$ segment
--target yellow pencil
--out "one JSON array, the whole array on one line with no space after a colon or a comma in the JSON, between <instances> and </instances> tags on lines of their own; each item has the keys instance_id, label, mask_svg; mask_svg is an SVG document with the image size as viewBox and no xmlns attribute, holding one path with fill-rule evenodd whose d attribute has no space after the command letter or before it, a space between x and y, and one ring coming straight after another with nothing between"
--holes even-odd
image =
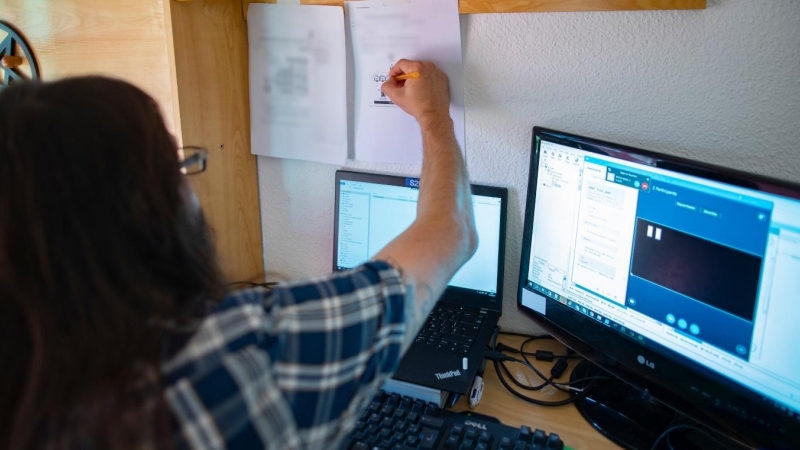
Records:
<instances>
[{"instance_id":1,"label":"yellow pencil","mask_svg":"<svg viewBox=\"0 0 800 450\"><path fill-rule=\"evenodd\" d=\"M394 77L397 80L406 80L412 78L417 78L421 75L420 74L419 72L412 72L404 74Z\"/></svg>"}]
</instances>

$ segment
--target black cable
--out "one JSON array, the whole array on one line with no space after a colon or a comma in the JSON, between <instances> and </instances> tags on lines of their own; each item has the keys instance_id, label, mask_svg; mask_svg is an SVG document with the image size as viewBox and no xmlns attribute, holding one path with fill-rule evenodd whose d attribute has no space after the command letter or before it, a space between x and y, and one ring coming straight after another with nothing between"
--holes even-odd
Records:
<instances>
[{"instance_id":1,"label":"black cable","mask_svg":"<svg viewBox=\"0 0 800 450\"><path fill-rule=\"evenodd\" d=\"M493 361L499 379L506 389L513 395L527 402L542 406L563 406L574 402L579 399L584 397L588 392L588 388L577 394L573 394L570 398L560 401L553 402L540 400L526 396L513 389L506 381L499 369L499 361Z\"/></svg>"},{"instance_id":2,"label":"black cable","mask_svg":"<svg viewBox=\"0 0 800 450\"><path fill-rule=\"evenodd\" d=\"M589 376L581 378L567 382L553 382L552 384L563 386L570 386L587 381L592 380L614 380L613 378L602 376Z\"/></svg>"},{"instance_id":3,"label":"black cable","mask_svg":"<svg viewBox=\"0 0 800 450\"><path fill-rule=\"evenodd\" d=\"M520 333L499 331L497 334L522 337L528 338L532 340L539 339L553 339L555 338L551 335L547 334L543 335L532 335Z\"/></svg>"},{"instance_id":4,"label":"black cable","mask_svg":"<svg viewBox=\"0 0 800 450\"><path fill-rule=\"evenodd\" d=\"M520 348L520 353L526 343L539 339L554 339L549 335L538 336L509 332L502 332L496 328L491 341L491 350L485 354L486 358L492 360L499 380L511 394L527 402L542 406L561 406L572 403L579 399L584 397L588 392L588 388L596 382L596 378L589 379L589 385L576 394L572 390L561 387L563 385L569 385L569 383L559 384L554 384L553 379L557 377L555 373L551 377L547 377L543 374L531 364L523 353L523 361L507 355L501 352L496 350L499 346L497 342L497 338L500 334L523 337L527 338ZM570 398L559 401L545 401L529 397L519 392L509 385L501 371L501 367L508 375L514 383L521 388L528 390L538 390L548 385L570 394ZM543 385L533 386L527 386L518 382L505 365L505 362L517 362L525 365L532 369L538 376L544 380ZM561 358L557 361L563 361L566 365L566 358ZM502 345L503 350L510 347ZM572 355L565 355L568 357Z\"/></svg>"},{"instance_id":5,"label":"black cable","mask_svg":"<svg viewBox=\"0 0 800 450\"><path fill-rule=\"evenodd\" d=\"M728 447L710 433L696 426L683 424L684 425L678 425L672 426L668 428L656 439L651 447L651 450L656 450L659 444L664 438L668 436L673 432L681 429L688 430L692 430L700 433L704 435L719 445L723 448L727 448Z\"/></svg>"},{"instance_id":6,"label":"black cable","mask_svg":"<svg viewBox=\"0 0 800 450\"><path fill-rule=\"evenodd\" d=\"M533 386L523 384L516 379L511 373L505 364L501 363L500 366L506 373L515 385L522 389L527 390L533 391L540 390L548 385L552 382L553 378L551 377L546 377L542 374L534 369L537 373L537 375L545 381L542 384Z\"/></svg>"}]
</instances>

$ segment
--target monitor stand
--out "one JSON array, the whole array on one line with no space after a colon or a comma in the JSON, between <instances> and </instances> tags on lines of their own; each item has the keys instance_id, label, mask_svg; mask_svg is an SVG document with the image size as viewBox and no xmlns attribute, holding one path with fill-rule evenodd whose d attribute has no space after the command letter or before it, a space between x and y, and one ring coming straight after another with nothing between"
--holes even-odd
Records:
<instances>
[{"instance_id":1,"label":"monitor stand","mask_svg":"<svg viewBox=\"0 0 800 450\"><path fill-rule=\"evenodd\" d=\"M570 382L593 376L608 376L608 379L580 382L573 386L582 388L586 386L588 393L575 401L575 405L581 414L592 426L609 439L624 448L634 450L651 448L658 437L669 427L676 424L691 423L679 413L658 401L646 390L640 390L625 382L609 374L588 361L582 361L572 372ZM689 430L676 431L670 434L669 441L663 438L657 449L677 448L690 450L692 449L743 448L730 441L731 447L723 447L707 438L704 434Z\"/></svg>"}]
</instances>

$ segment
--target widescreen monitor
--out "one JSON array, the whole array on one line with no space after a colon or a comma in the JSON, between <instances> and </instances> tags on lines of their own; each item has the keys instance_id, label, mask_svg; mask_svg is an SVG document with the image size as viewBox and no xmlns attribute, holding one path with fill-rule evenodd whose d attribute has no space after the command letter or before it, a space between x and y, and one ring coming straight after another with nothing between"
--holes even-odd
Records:
<instances>
[{"instance_id":1,"label":"widescreen monitor","mask_svg":"<svg viewBox=\"0 0 800 450\"><path fill-rule=\"evenodd\" d=\"M652 402L653 399L749 446L766 448L800 448L800 185L543 128L534 128L517 307L588 359L635 387L642 394L639 399ZM593 402L583 402L589 411L581 412L613 440L629 448L647 445L648 439L658 435L669 423L655 424L631 423L637 409L646 407L620 404L618 418L604 424L592 417L591 410L614 410L614 399L623 396L607 393ZM642 423L649 420L646 409L639 409Z\"/></svg>"}]
</instances>

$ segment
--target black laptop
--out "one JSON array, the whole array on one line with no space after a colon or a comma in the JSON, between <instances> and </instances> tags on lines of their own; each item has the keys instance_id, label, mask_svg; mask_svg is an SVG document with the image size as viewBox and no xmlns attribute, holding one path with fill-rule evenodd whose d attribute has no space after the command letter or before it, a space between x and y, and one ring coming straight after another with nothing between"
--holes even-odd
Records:
<instances>
[{"instance_id":1,"label":"black laptop","mask_svg":"<svg viewBox=\"0 0 800 450\"><path fill-rule=\"evenodd\" d=\"M402 360L394 378L407 382L466 395L483 360L483 356L501 313L504 251L507 202L507 188L472 185L472 194L479 244L476 254L455 274L431 315ZM333 265L336 271L351 269L367 261L411 224L416 217L419 179L339 170L336 174L336 190Z\"/></svg>"}]
</instances>

